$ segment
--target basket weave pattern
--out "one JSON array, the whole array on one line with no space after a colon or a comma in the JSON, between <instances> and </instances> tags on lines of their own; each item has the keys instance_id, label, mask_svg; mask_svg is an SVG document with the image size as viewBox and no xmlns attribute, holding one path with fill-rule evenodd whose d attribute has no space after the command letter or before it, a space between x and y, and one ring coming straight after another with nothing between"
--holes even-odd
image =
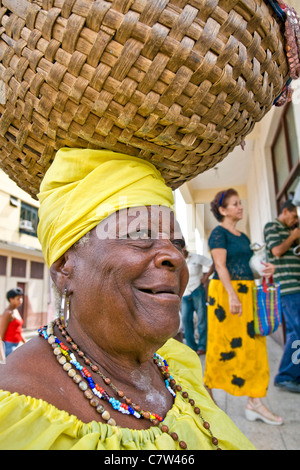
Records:
<instances>
[{"instance_id":1,"label":"basket weave pattern","mask_svg":"<svg viewBox=\"0 0 300 470\"><path fill-rule=\"evenodd\" d=\"M42 177L54 158L56 150L64 146L77 147L105 148L140 157L152 162L160 169L167 183L174 188L221 161L235 146L239 144L271 107L274 99L282 89L289 73L284 49L283 36L270 7L262 0L189 0L50 0L32 1L0 0L0 76L2 88L0 110L0 165L20 186L35 197Z\"/></svg>"}]
</instances>

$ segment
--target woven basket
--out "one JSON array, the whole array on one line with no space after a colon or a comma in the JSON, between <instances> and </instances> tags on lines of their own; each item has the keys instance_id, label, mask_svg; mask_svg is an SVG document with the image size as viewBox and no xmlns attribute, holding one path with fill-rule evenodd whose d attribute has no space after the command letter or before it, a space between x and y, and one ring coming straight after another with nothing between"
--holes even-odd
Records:
<instances>
[{"instance_id":1,"label":"woven basket","mask_svg":"<svg viewBox=\"0 0 300 470\"><path fill-rule=\"evenodd\" d=\"M35 197L42 178L59 148L65 146L109 149L140 157L152 162L160 169L168 185L173 189L222 160L252 129L271 107L275 97L279 95L288 77L288 66L284 49L283 35L271 8L262 0L169 0L17 0L0 0L0 102L0 130L1 166L19 186Z\"/></svg>"}]
</instances>

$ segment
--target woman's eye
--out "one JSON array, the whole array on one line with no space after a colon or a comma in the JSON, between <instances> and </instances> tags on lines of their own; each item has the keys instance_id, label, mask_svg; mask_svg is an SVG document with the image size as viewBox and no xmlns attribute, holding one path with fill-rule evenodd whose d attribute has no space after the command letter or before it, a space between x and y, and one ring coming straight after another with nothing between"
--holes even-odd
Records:
<instances>
[{"instance_id":1,"label":"woman's eye","mask_svg":"<svg viewBox=\"0 0 300 470\"><path fill-rule=\"evenodd\" d=\"M173 241L172 239L172 243L178 250L182 251L185 247L185 241L182 239L174 239Z\"/></svg>"},{"instance_id":2,"label":"woman's eye","mask_svg":"<svg viewBox=\"0 0 300 470\"><path fill-rule=\"evenodd\" d=\"M141 240L149 240L151 237L151 235L149 231L147 230L138 230L128 233L127 238L129 239L136 240L140 239Z\"/></svg>"}]
</instances>

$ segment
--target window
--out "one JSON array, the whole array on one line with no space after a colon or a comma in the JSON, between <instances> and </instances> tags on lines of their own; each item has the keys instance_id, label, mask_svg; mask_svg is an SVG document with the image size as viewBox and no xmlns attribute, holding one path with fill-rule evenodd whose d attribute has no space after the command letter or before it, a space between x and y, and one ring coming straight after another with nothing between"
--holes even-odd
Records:
<instances>
[{"instance_id":1,"label":"window","mask_svg":"<svg viewBox=\"0 0 300 470\"><path fill-rule=\"evenodd\" d=\"M11 276L14 277L26 277L26 260L23 259L13 258L12 259Z\"/></svg>"},{"instance_id":2,"label":"window","mask_svg":"<svg viewBox=\"0 0 300 470\"><path fill-rule=\"evenodd\" d=\"M30 276L32 279L43 279L44 277L44 264L39 262L35 262L31 261L31 265Z\"/></svg>"},{"instance_id":3,"label":"window","mask_svg":"<svg viewBox=\"0 0 300 470\"><path fill-rule=\"evenodd\" d=\"M4 275L4 276L6 275L7 261L7 257L2 255L0 255L0 275Z\"/></svg>"},{"instance_id":4,"label":"window","mask_svg":"<svg viewBox=\"0 0 300 470\"><path fill-rule=\"evenodd\" d=\"M282 203L289 199L292 199L296 184L300 175L300 163L298 142L293 107L291 103L286 109L282 116L276 136L272 146L272 157L277 207L278 212Z\"/></svg>"},{"instance_id":5,"label":"window","mask_svg":"<svg viewBox=\"0 0 300 470\"><path fill-rule=\"evenodd\" d=\"M15 197L11 195L10 198L10 205L15 207L19 207L20 203L19 205L19 200Z\"/></svg>"},{"instance_id":6,"label":"window","mask_svg":"<svg viewBox=\"0 0 300 470\"><path fill-rule=\"evenodd\" d=\"M23 202L21 202L21 208L20 219L19 232L29 234L27 235L37 236L38 214L38 209Z\"/></svg>"}]
</instances>

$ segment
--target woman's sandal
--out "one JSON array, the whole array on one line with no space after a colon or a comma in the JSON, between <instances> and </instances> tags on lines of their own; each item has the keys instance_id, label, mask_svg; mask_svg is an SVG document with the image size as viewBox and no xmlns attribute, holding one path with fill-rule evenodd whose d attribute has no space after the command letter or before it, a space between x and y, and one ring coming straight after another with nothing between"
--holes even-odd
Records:
<instances>
[{"instance_id":1,"label":"woman's sandal","mask_svg":"<svg viewBox=\"0 0 300 470\"><path fill-rule=\"evenodd\" d=\"M281 417L274 414L265 407L261 402L258 404L254 404L253 402L249 401L248 400L245 411L245 415L247 420L252 421L260 420L267 424L274 425L279 425L283 424L283 421Z\"/></svg>"}]
</instances>

